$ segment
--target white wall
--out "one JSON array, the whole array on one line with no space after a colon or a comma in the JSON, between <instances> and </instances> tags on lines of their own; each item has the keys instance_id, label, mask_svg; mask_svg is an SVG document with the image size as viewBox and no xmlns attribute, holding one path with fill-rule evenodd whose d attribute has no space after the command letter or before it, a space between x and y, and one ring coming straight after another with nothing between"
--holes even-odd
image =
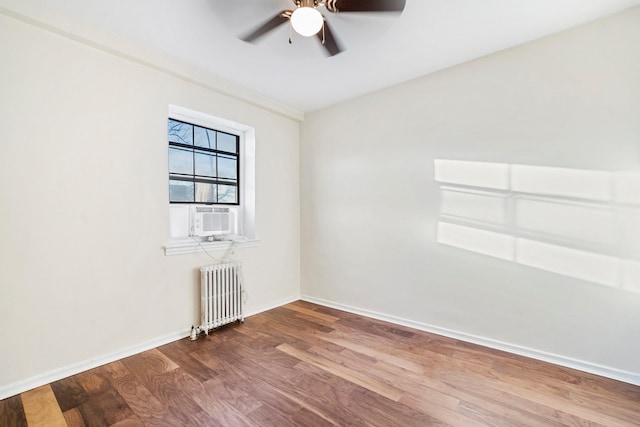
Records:
<instances>
[{"instance_id":1,"label":"white wall","mask_svg":"<svg viewBox=\"0 0 640 427\"><path fill-rule=\"evenodd\" d=\"M612 196L613 190L604 187L605 199L590 199L591 179L615 180L617 171L640 171L640 7L615 16L306 115L302 131L301 165L302 211L302 294L306 298L418 326L640 383L640 295L637 241L624 237L639 231L638 176L630 175L629 204ZM443 182L435 182L434 160L467 160L467 184L486 191L478 197L443 201ZM540 194L527 194L526 185L509 175L526 170L517 165L531 165L548 174L540 178L552 197L542 196L547 205L532 205ZM472 224L467 234L442 226L439 244L438 227L452 210L463 216L469 214L480 219L452 219L453 224ZM574 189L553 197L554 188L562 187L566 180L547 167L563 168L580 176ZM491 188L491 174L497 171L503 189ZM586 199L576 196L575 189L586 188ZM481 162L498 163L483 172ZM531 203L517 205L523 198ZM575 255L574 266L567 260Z\"/></svg>"},{"instance_id":2,"label":"white wall","mask_svg":"<svg viewBox=\"0 0 640 427\"><path fill-rule=\"evenodd\" d=\"M293 115L278 112L279 106L257 107L261 100L245 102L209 89L206 75L116 40L110 47L114 53L90 46L85 37L64 36L0 12L0 56L2 60L0 86L0 341L0 398L130 351L185 335L199 317L199 267L212 261L203 254L165 256L163 249L169 237L166 120L170 103L255 127L256 139L256 234L260 246L237 250L237 257L244 261L246 286L249 294L246 312L254 312L298 297L299 293L299 120ZM136 58L126 59L116 51L121 47ZM140 64L149 59L151 66Z\"/></svg>"}]
</instances>

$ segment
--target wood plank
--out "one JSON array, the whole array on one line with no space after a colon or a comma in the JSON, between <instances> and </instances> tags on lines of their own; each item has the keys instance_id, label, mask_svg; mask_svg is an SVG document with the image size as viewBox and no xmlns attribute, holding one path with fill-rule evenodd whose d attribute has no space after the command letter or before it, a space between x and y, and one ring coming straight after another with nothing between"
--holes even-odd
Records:
<instances>
[{"instance_id":1,"label":"wood plank","mask_svg":"<svg viewBox=\"0 0 640 427\"><path fill-rule=\"evenodd\" d=\"M19 395L0 400L0 425L20 427L26 427L27 423L21 399Z\"/></svg>"},{"instance_id":2,"label":"wood plank","mask_svg":"<svg viewBox=\"0 0 640 427\"><path fill-rule=\"evenodd\" d=\"M80 385L87 395L89 397L95 396L113 388L112 385L101 371L100 368L96 368L81 373L72 377Z\"/></svg>"},{"instance_id":3,"label":"wood plank","mask_svg":"<svg viewBox=\"0 0 640 427\"><path fill-rule=\"evenodd\" d=\"M422 343L426 343L429 339L427 335L419 332L421 331L412 330L383 321L361 317L353 317L346 319L341 319L337 324L355 329L392 340L405 343L409 342L413 344Z\"/></svg>"},{"instance_id":4,"label":"wood plank","mask_svg":"<svg viewBox=\"0 0 640 427\"><path fill-rule=\"evenodd\" d=\"M120 361L122 365L126 368L128 372L133 374L140 379L143 384L148 387L153 383L153 380L160 377L166 373L179 368L173 361L157 350L154 350L125 358Z\"/></svg>"},{"instance_id":5,"label":"wood plank","mask_svg":"<svg viewBox=\"0 0 640 427\"><path fill-rule=\"evenodd\" d=\"M127 369L121 361L116 361L100 368L126 403L143 423L151 425L181 425L180 421L171 413L166 404L162 402L157 398L132 374Z\"/></svg>"},{"instance_id":6,"label":"wood plank","mask_svg":"<svg viewBox=\"0 0 640 427\"><path fill-rule=\"evenodd\" d=\"M301 351L287 344L282 344L276 348L281 351L322 369L330 373L341 377L396 402L403 396L403 391L396 388L385 383L358 372L355 372L341 365L324 358L312 354L307 352Z\"/></svg>"},{"instance_id":7,"label":"wood plank","mask_svg":"<svg viewBox=\"0 0 640 427\"><path fill-rule=\"evenodd\" d=\"M224 377L220 377L210 380L203 384L205 390L209 394L223 400L242 414L250 414L264 404L258 399L253 391L255 384L247 384L246 378L237 376L234 372L230 371Z\"/></svg>"},{"instance_id":8,"label":"wood plank","mask_svg":"<svg viewBox=\"0 0 640 427\"><path fill-rule=\"evenodd\" d=\"M387 363L410 372L418 374L424 374L426 370L426 366L403 357L397 356L370 346L347 339L338 337L332 334L328 334L324 336L319 337L324 340L340 346L344 348L349 349L356 353L369 356L377 360L383 360Z\"/></svg>"},{"instance_id":9,"label":"wood plank","mask_svg":"<svg viewBox=\"0 0 640 427\"><path fill-rule=\"evenodd\" d=\"M470 418L477 422L481 422L485 425L499 427L510 427L521 423L528 426L532 426L534 425L544 427L561 427L562 424L549 422L532 424L529 420L525 421L521 418L514 419L507 416L503 413L499 414L491 411L485 407L478 406L467 402L462 402L459 409L459 413L463 415L468 419Z\"/></svg>"},{"instance_id":10,"label":"wood plank","mask_svg":"<svg viewBox=\"0 0 640 427\"><path fill-rule=\"evenodd\" d=\"M113 424L129 418L135 415L132 410L124 400L122 396L109 384L109 387L105 387L103 392L92 395L77 408L85 424L93 426L109 426Z\"/></svg>"},{"instance_id":11,"label":"wood plank","mask_svg":"<svg viewBox=\"0 0 640 427\"><path fill-rule=\"evenodd\" d=\"M29 427L47 426L48 427L66 427L67 425L64 417L53 392L50 385L45 385L21 394L21 397L24 409L25 416Z\"/></svg>"},{"instance_id":12,"label":"wood plank","mask_svg":"<svg viewBox=\"0 0 640 427\"><path fill-rule=\"evenodd\" d=\"M83 417L81 413L78 408L74 408L63 412L64 419L68 427L86 427Z\"/></svg>"},{"instance_id":13,"label":"wood plank","mask_svg":"<svg viewBox=\"0 0 640 427\"><path fill-rule=\"evenodd\" d=\"M201 383L184 373L185 377L181 383L184 391L189 394L194 401L203 411L207 413L212 421L209 425L232 426L250 426L254 425L247 415L228 402L229 395L222 393L218 393L217 390L207 386L208 383Z\"/></svg>"},{"instance_id":14,"label":"wood plank","mask_svg":"<svg viewBox=\"0 0 640 427\"><path fill-rule=\"evenodd\" d=\"M305 425L316 426L336 426L341 425L332 416L327 413L329 411L324 411L312 404L304 400L297 397L293 394L274 387L275 392L280 394L303 409L299 412L299 417L303 419ZM310 417L305 413L312 413L315 417Z\"/></svg>"},{"instance_id":15,"label":"wood plank","mask_svg":"<svg viewBox=\"0 0 640 427\"><path fill-rule=\"evenodd\" d=\"M455 405L451 409L450 405L441 405L437 402L432 401L433 394L429 393L422 396L417 396L410 394L403 396L399 401L417 411L428 414L434 418L448 425L466 426L470 427L479 426L491 426L493 425L473 418L457 412L460 401L456 399Z\"/></svg>"},{"instance_id":16,"label":"wood plank","mask_svg":"<svg viewBox=\"0 0 640 427\"><path fill-rule=\"evenodd\" d=\"M331 307L318 305L311 303L303 301L296 301L296 303L305 303L308 307L313 309L314 311L332 316L337 317L342 320L347 319L353 319L361 317L360 315L340 310Z\"/></svg>"},{"instance_id":17,"label":"wood plank","mask_svg":"<svg viewBox=\"0 0 640 427\"><path fill-rule=\"evenodd\" d=\"M253 396L263 404L260 407L250 413L249 417L256 422L261 423L261 418L268 414L270 418L280 420L274 425L288 425L293 427L303 425L335 425L325 420L323 416L318 414L318 412L309 410L296 399L291 397L288 393L269 387L264 387L263 383L256 387L252 387ZM275 394L272 390L276 391Z\"/></svg>"},{"instance_id":18,"label":"wood plank","mask_svg":"<svg viewBox=\"0 0 640 427\"><path fill-rule=\"evenodd\" d=\"M447 426L449 425L435 418L431 415L412 408L400 402L395 402L388 399L379 393L374 392L368 389L355 392L350 397L357 401L367 409L377 421L374 425L405 426Z\"/></svg>"},{"instance_id":19,"label":"wood plank","mask_svg":"<svg viewBox=\"0 0 640 427\"><path fill-rule=\"evenodd\" d=\"M295 322L296 328L312 333L316 332L319 333L329 333L333 331L332 324L324 324L316 320L318 319L312 318L306 319L301 316L291 316L291 310L289 310L284 307L280 307L263 313L264 316L279 323L289 324L291 322Z\"/></svg>"},{"instance_id":20,"label":"wood plank","mask_svg":"<svg viewBox=\"0 0 640 427\"><path fill-rule=\"evenodd\" d=\"M141 421L137 418L129 418L131 419L126 419L119 422L111 425L110 427L146 427L146 425Z\"/></svg>"},{"instance_id":21,"label":"wood plank","mask_svg":"<svg viewBox=\"0 0 640 427\"><path fill-rule=\"evenodd\" d=\"M64 412L77 407L86 401L89 397L86 391L82 387L75 377L70 377L51 383L51 387L55 395L61 410Z\"/></svg>"},{"instance_id":22,"label":"wood plank","mask_svg":"<svg viewBox=\"0 0 640 427\"><path fill-rule=\"evenodd\" d=\"M75 403L79 404L76 408L82 419L84 424L94 426L108 426L130 418L135 416L132 410L127 404L110 382L104 372L104 368L101 367L85 371L70 378L76 382L72 383L67 383L61 382L58 386L64 384L64 391L73 390L65 398L65 406L71 406ZM80 387L81 391L75 388L76 385Z\"/></svg>"},{"instance_id":23,"label":"wood plank","mask_svg":"<svg viewBox=\"0 0 640 427\"><path fill-rule=\"evenodd\" d=\"M186 390L185 383L196 381L191 378L179 368L174 369L162 374L158 374L150 376L137 377L144 378L141 382L156 397L166 406L168 410L174 417L180 421L181 425L202 425L211 424L213 420L194 400L192 396ZM138 376L138 372L134 370L134 375Z\"/></svg>"},{"instance_id":24,"label":"wood plank","mask_svg":"<svg viewBox=\"0 0 640 427\"><path fill-rule=\"evenodd\" d=\"M152 349L126 358L122 360L123 362L136 363L139 368L152 373L164 373L180 367L177 364L157 349Z\"/></svg>"},{"instance_id":25,"label":"wood plank","mask_svg":"<svg viewBox=\"0 0 640 427\"><path fill-rule=\"evenodd\" d=\"M158 350L159 351L177 364L184 370L201 382L204 382L218 375L217 371L204 365L196 358L192 357L193 352L205 347L210 349L211 340L207 340L208 337L202 337L196 341L184 340L179 340L169 344L159 347Z\"/></svg>"},{"instance_id":26,"label":"wood plank","mask_svg":"<svg viewBox=\"0 0 640 427\"><path fill-rule=\"evenodd\" d=\"M282 308L295 311L300 314L304 316L307 320L314 319L318 319L326 324L330 324L339 320L339 317L333 316L318 312L307 307L301 306L298 304L292 303L284 306Z\"/></svg>"}]
</instances>

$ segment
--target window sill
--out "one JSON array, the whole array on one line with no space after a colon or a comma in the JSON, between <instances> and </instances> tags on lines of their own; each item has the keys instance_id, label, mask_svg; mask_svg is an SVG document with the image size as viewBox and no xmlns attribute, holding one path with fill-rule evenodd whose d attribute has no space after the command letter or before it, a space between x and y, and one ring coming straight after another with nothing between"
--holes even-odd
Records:
<instances>
[{"instance_id":1,"label":"window sill","mask_svg":"<svg viewBox=\"0 0 640 427\"><path fill-rule=\"evenodd\" d=\"M243 241L226 241L200 242L189 239L181 239L168 242L164 247L165 256L207 252L224 251L232 248L259 247L259 240L254 239Z\"/></svg>"}]
</instances>

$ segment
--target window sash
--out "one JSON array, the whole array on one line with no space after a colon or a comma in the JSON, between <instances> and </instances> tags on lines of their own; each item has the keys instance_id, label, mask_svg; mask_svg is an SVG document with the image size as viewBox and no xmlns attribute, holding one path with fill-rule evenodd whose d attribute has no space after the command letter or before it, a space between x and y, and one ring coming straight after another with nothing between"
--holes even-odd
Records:
<instances>
[{"instance_id":1,"label":"window sash","mask_svg":"<svg viewBox=\"0 0 640 427\"><path fill-rule=\"evenodd\" d=\"M191 156L191 162L183 160L187 166L180 168L180 159L176 158L173 166L177 170L171 171L173 158L169 157L169 177L170 183L169 202L180 204L213 204L240 205L240 139L237 135L174 119L168 118L168 129L169 153L188 152ZM186 193L178 192L173 195L171 183L174 181L193 184L192 189L187 188ZM214 161L209 170L210 174L202 174L207 171L206 163L198 163L197 159L204 160L210 157L209 161ZM235 173L231 172L227 166L235 161ZM234 197L234 201L225 201L230 197ZM229 151L234 144L235 152ZM210 191L209 196L205 197L206 191ZM179 125L185 125L187 129L183 129ZM221 168L220 163L227 164ZM192 170L187 173L189 166ZM205 200L198 200L204 196ZM199 164L203 167L198 170ZM210 196L215 193L215 197Z\"/></svg>"}]
</instances>

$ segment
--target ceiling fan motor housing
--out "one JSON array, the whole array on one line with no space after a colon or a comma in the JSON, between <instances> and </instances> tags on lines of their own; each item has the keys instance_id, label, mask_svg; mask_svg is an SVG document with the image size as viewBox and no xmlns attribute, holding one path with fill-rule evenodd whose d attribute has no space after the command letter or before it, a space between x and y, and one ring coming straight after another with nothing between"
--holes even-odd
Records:
<instances>
[{"instance_id":1,"label":"ceiling fan motor housing","mask_svg":"<svg viewBox=\"0 0 640 427\"><path fill-rule=\"evenodd\" d=\"M320 0L294 0L294 4L295 3L297 7L306 7L315 8L320 4Z\"/></svg>"}]
</instances>

